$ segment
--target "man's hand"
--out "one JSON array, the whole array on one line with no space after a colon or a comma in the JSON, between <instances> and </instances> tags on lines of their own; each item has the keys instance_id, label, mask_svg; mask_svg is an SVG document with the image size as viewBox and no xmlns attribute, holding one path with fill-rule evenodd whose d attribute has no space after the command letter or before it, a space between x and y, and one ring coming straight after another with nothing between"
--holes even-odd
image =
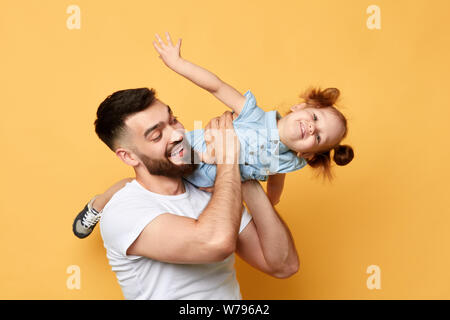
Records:
<instances>
[{"instance_id":1,"label":"man's hand","mask_svg":"<svg viewBox=\"0 0 450 320\"><path fill-rule=\"evenodd\" d=\"M223 164L238 164L239 160L240 144L239 140L234 130L232 122L237 116L228 111L221 116L211 119L204 129L204 134L206 145L206 153L202 153L202 161L207 163L220 165Z\"/></svg>"},{"instance_id":2,"label":"man's hand","mask_svg":"<svg viewBox=\"0 0 450 320\"><path fill-rule=\"evenodd\" d=\"M155 40L153 44L156 50L160 55L159 56L168 67L175 70L177 66L182 60L181 55L180 57L181 37L178 41L176 45L173 44L169 33L167 31L166 34L167 43L166 45L157 33L155 36L159 44L159 47Z\"/></svg>"}]
</instances>

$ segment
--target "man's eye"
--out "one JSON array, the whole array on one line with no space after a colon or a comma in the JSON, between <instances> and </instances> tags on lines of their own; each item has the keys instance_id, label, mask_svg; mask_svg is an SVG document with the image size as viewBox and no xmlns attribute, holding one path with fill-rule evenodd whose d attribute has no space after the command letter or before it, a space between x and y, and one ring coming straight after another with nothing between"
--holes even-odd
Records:
<instances>
[{"instance_id":1,"label":"man's eye","mask_svg":"<svg viewBox=\"0 0 450 320\"><path fill-rule=\"evenodd\" d=\"M156 141L155 142L160 140L160 139L162 135L163 134L159 134L157 137L152 139L152 141Z\"/></svg>"}]
</instances>

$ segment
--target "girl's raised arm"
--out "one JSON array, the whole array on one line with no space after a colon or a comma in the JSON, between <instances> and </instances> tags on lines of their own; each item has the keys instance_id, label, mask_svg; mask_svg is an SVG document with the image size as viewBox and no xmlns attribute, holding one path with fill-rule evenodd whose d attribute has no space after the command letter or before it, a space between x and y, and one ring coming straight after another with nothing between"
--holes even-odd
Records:
<instances>
[{"instance_id":1,"label":"girl's raised arm","mask_svg":"<svg viewBox=\"0 0 450 320\"><path fill-rule=\"evenodd\" d=\"M191 81L197 85L213 94L218 99L233 110L236 114L240 113L245 103L245 97L235 89L220 79L215 74L182 58L180 54L181 40L180 38L175 46L173 43L168 32L166 32L167 44L162 40L158 34L155 35L158 42L153 41L153 45L163 61L169 68Z\"/></svg>"}]
</instances>

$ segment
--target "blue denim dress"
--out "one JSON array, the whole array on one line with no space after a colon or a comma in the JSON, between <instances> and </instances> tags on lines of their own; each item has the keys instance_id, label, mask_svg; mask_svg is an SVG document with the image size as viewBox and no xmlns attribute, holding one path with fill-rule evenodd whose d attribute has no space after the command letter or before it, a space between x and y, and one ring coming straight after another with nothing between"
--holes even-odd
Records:
<instances>
[{"instance_id":1,"label":"blue denim dress","mask_svg":"<svg viewBox=\"0 0 450 320\"><path fill-rule=\"evenodd\" d=\"M269 175L294 171L301 169L306 165L306 160L298 157L280 141L277 124L277 120L282 116L275 110L266 112L257 106L255 96L248 90L245 94L246 99L245 104L241 112L233 122L234 129L240 142L240 172L242 181L255 179L261 181L266 181ZM210 187L214 185L216 174L216 165L200 162L198 168L190 175L183 177L187 180L198 187ZM204 129L186 132L186 137L188 141L195 150L201 152L206 152L206 144L204 138Z\"/></svg>"}]
</instances>

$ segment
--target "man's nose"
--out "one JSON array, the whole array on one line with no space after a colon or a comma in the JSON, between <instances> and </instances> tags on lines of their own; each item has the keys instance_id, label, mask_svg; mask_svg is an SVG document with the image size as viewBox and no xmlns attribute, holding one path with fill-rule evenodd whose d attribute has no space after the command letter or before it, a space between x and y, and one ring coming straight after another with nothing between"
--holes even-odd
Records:
<instances>
[{"instance_id":1,"label":"man's nose","mask_svg":"<svg viewBox=\"0 0 450 320\"><path fill-rule=\"evenodd\" d=\"M182 130L178 129L172 129L170 141L173 143L180 142L183 140L183 135L184 137Z\"/></svg>"}]
</instances>

